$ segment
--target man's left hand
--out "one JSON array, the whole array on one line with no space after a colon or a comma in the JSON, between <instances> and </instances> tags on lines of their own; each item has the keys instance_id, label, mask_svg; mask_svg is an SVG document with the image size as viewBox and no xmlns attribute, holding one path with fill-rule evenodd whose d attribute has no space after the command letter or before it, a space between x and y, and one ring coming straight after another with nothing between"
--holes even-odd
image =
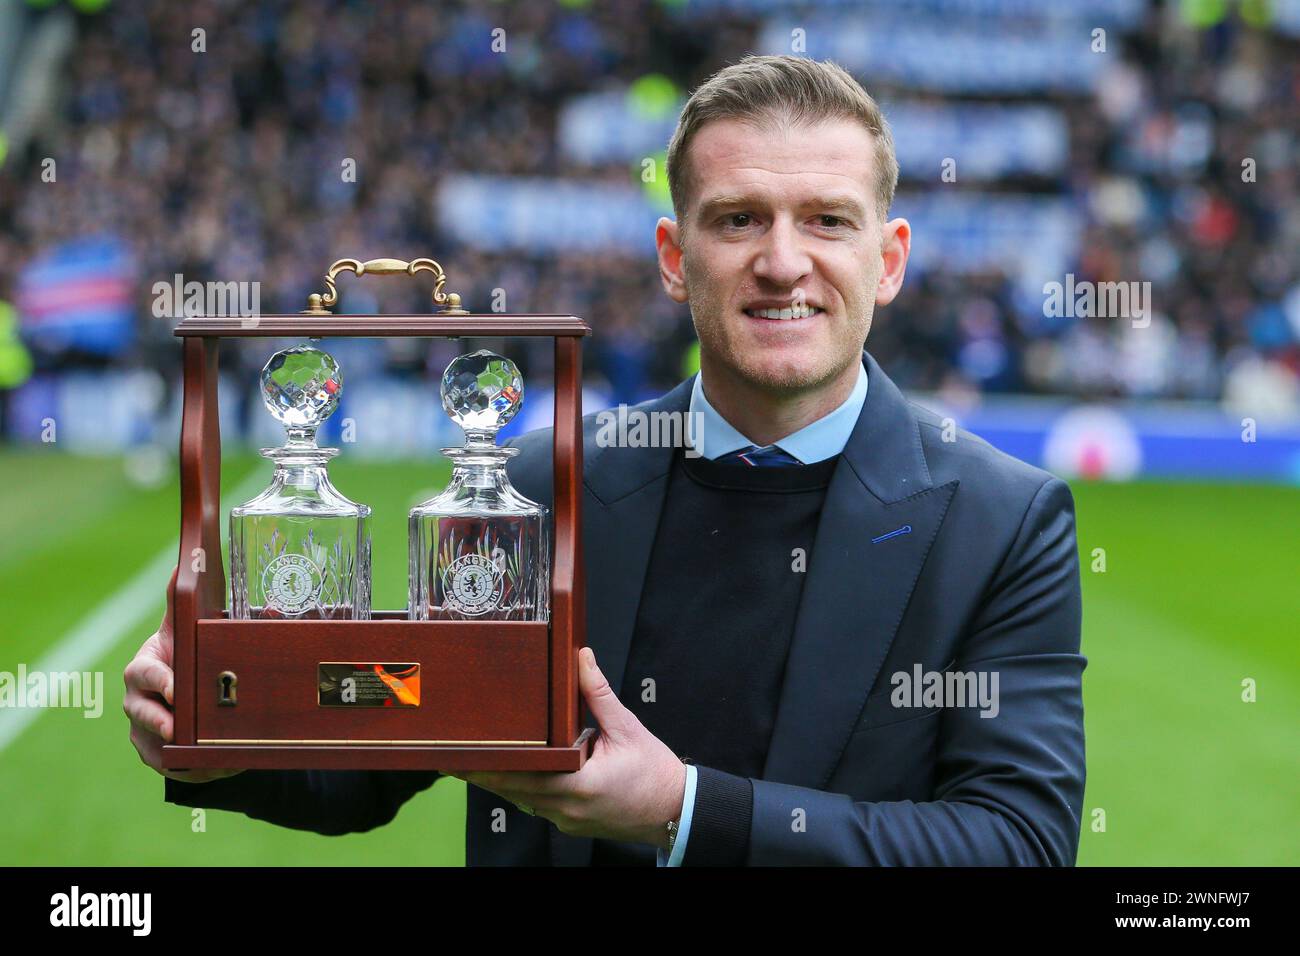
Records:
<instances>
[{"instance_id":1,"label":"man's left hand","mask_svg":"<svg viewBox=\"0 0 1300 956\"><path fill-rule=\"evenodd\" d=\"M601 730L591 756L578 772L492 772L462 771L449 774L493 793L554 823L560 832L570 835L649 844L668 850L666 824L681 817L687 769L670 748L648 731L636 716L623 706L598 667L590 647L579 651L579 677L582 694Z\"/></svg>"}]
</instances>

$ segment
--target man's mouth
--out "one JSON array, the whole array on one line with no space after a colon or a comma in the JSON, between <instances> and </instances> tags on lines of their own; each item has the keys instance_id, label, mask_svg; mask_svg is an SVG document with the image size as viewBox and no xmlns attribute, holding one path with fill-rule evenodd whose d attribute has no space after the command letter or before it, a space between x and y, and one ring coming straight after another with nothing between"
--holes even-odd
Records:
<instances>
[{"instance_id":1,"label":"man's mouth","mask_svg":"<svg viewBox=\"0 0 1300 956\"><path fill-rule=\"evenodd\" d=\"M799 305L783 308L744 309L745 314L753 318L781 321L814 317L823 313L822 309L816 306Z\"/></svg>"}]
</instances>

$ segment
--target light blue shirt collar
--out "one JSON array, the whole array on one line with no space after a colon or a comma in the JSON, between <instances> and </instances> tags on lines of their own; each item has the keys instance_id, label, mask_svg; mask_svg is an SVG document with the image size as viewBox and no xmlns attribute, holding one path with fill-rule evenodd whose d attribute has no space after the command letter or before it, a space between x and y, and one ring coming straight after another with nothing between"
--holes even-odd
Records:
<instances>
[{"instance_id":1,"label":"light blue shirt collar","mask_svg":"<svg viewBox=\"0 0 1300 956\"><path fill-rule=\"evenodd\" d=\"M773 444L805 464L810 464L830 458L842 452L856 424L867 395L868 383L865 367L860 363L858 376L851 394L841 405L826 415ZM733 427L705 398L701 373L695 377L689 409L692 416L700 415L700 452L703 458L714 459L755 444Z\"/></svg>"}]
</instances>

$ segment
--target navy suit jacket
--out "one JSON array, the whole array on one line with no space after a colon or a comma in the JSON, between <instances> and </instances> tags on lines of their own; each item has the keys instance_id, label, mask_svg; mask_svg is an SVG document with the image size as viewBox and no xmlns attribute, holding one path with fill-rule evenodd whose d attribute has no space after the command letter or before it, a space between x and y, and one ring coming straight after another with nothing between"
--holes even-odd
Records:
<instances>
[{"instance_id":1,"label":"navy suit jacket","mask_svg":"<svg viewBox=\"0 0 1300 956\"><path fill-rule=\"evenodd\" d=\"M831 478L808 566L763 775L751 781L753 802L746 860L749 865L1071 865L1076 858L1085 779L1079 572L1072 497L1066 482L1009 456L908 401L866 352L869 389L863 410ZM612 687L620 688L674 450L598 446L595 415L584 418L584 538L587 578L587 639ZM237 811L284 826L331 834L368 830L391 820L405 801L437 780L433 772L248 771L233 778L197 785L166 781L167 801ZM593 840L563 835L547 820L523 815L498 796L470 786L465 852L470 865L586 865L592 858ZM893 674L914 675L917 664L923 672L998 673L998 714L984 718L979 707L895 707ZM551 503L551 436L549 428L522 436L509 472L520 493ZM639 408L645 412L687 412L693 378ZM710 844L702 828L716 824L698 805L684 862L709 864L691 848ZM700 800L718 792L719 771L700 767ZM494 808L508 811L505 833L492 826Z\"/></svg>"}]
</instances>

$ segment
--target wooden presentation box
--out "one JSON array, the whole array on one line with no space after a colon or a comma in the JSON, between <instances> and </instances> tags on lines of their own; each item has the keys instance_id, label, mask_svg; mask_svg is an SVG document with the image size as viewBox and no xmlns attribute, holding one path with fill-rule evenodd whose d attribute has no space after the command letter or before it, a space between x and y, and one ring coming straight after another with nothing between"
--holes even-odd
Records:
<instances>
[{"instance_id":1,"label":"wooden presentation box","mask_svg":"<svg viewBox=\"0 0 1300 956\"><path fill-rule=\"evenodd\" d=\"M585 641L585 605L581 523L581 345L590 328L574 316L471 314L459 309L459 296L442 292L445 275L433 260L336 261L326 277L327 295L313 295L306 313L242 318L184 318L174 329L183 342L183 408L180 446L181 530L178 570L173 591L175 741L163 747L164 768L467 770L576 771L589 755L594 731L580 729L577 653ZM220 338L288 336L303 339L329 337L551 337L554 341L555 395L553 536L550 621L408 621L406 610L376 611L368 621L228 620L220 535L220 442L217 389ZM443 310L429 316L334 316L325 309L337 301L334 279L344 270L361 275L436 274L434 300ZM416 666L418 705L392 707L341 706L321 701L321 665L352 662Z\"/></svg>"}]
</instances>

